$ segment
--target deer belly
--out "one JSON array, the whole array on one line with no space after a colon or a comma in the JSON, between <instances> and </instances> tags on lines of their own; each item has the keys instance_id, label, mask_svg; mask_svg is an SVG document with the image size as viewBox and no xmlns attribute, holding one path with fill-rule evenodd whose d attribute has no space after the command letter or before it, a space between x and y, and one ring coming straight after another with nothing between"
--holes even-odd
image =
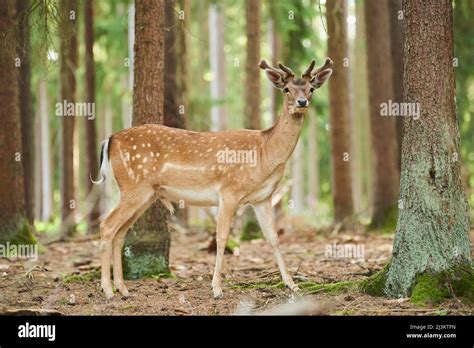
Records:
<instances>
[{"instance_id":1,"label":"deer belly","mask_svg":"<svg viewBox=\"0 0 474 348\"><path fill-rule=\"evenodd\" d=\"M198 189L194 188L179 188L171 186L161 186L160 191L165 197L172 201L177 203L183 200L186 204L198 206L214 206L218 205L219 201L219 197L217 189L213 187L201 188Z\"/></svg>"}]
</instances>

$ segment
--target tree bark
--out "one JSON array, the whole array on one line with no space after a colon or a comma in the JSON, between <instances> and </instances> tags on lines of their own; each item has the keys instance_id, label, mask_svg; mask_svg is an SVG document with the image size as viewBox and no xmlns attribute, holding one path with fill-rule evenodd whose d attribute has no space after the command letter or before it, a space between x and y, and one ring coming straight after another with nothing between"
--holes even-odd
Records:
<instances>
[{"instance_id":1,"label":"tree bark","mask_svg":"<svg viewBox=\"0 0 474 348\"><path fill-rule=\"evenodd\" d=\"M393 297L405 297L411 293L412 300L416 302L436 301L445 296L468 296L474 300L474 277L472 272L469 233L470 225L466 197L461 185L460 170L460 141L455 102L455 81L453 63L453 22L451 1L425 0L403 1L405 38L404 43L404 100L409 103L419 103L421 118L404 117L404 134L402 152L401 204L393 251L393 257L387 274L386 293ZM425 289L428 284L438 289Z\"/></svg>"},{"instance_id":2,"label":"tree bark","mask_svg":"<svg viewBox=\"0 0 474 348\"><path fill-rule=\"evenodd\" d=\"M163 124L164 98L164 58L165 37L164 30L165 0L160 0L154 1L138 1L135 6L134 90L133 101L133 126L151 123ZM161 202L157 201L141 216L128 233L125 244L124 271L127 278L140 278L169 272L169 258L170 236L167 225L167 211Z\"/></svg>"},{"instance_id":3,"label":"tree bark","mask_svg":"<svg viewBox=\"0 0 474 348\"><path fill-rule=\"evenodd\" d=\"M38 89L38 103L41 133L41 200L42 198L41 220L47 221L51 218L53 207L53 190L51 164L51 156L50 131L49 126L48 103L47 81L43 79L40 79Z\"/></svg>"},{"instance_id":4,"label":"tree bark","mask_svg":"<svg viewBox=\"0 0 474 348\"><path fill-rule=\"evenodd\" d=\"M30 24L28 11L30 2L29 0L17 0L17 7L18 29L18 47L17 52L19 56L21 63L19 70L20 103L21 125L22 155L23 170L25 175L23 176L26 214L31 225L34 219L33 207L34 193L34 177L33 173L34 163L34 151L33 147L34 141L34 134L33 130L34 124L34 114L32 108L31 81L30 54Z\"/></svg>"},{"instance_id":5,"label":"tree bark","mask_svg":"<svg viewBox=\"0 0 474 348\"><path fill-rule=\"evenodd\" d=\"M334 214L334 220L337 224L353 214L352 186L351 171L351 155L350 110L351 111L349 93L350 73L349 66L343 63L348 63L349 51L347 33L347 0L328 0L326 4L326 10L328 30L329 37L328 42L328 55L334 62L333 74L329 82L329 96L330 114L332 173Z\"/></svg>"},{"instance_id":6,"label":"tree bark","mask_svg":"<svg viewBox=\"0 0 474 348\"><path fill-rule=\"evenodd\" d=\"M60 48L60 102L75 103L76 84L75 73L77 65L77 38L76 34L77 4L76 0L65 0L60 3L60 19L61 23ZM75 233L75 223L74 218L76 203L76 199L74 183L74 145L75 115L69 116L61 115L61 152L60 156L61 188L61 212L62 232L65 237L72 237Z\"/></svg>"},{"instance_id":7,"label":"tree bark","mask_svg":"<svg viewBox=\"0 0 474 348\"><path fill-rule=\"evenodd\" d=\"M357 68L352 69L353 76L352 80L356 82L357 88L354 88L354 106L355 118L353 135L356 140L355 151L358 157L351 159L357 161L357 170L354 174L355 183L353 189L354 195L358 192L362 192L362 197L360 197L360 210L355 212L369 217L371 212L373 193L373 181L372 156L370 141L370 116L368 103L367 72L367 59L364 8L364 0L356 0L356 37L354 41L354 55L353 66Z\"/></svg>"},{"instance_id":8,"label":"tree bark","mask_svg":"<svg viewBox=\"0 0 474 348\"><path fill-rule=\"evenodd\" d=\"M387 116L381 117L381 105L388 102L394 98L392 83L392 73L390 52L388 6L388 0L371 0L364 3L365 7L365 13L367 45L367 60L371 130L371 141L374 154L374 190L372 222L372 228L388 227L393 223L399 187L399 176L395 121L394 117Z\"/></svg>"},{"instance_id":9,"label":"tree bark","mask_svg":"<svg viewBox=\"0 0 474 348\"><path fill-rule=\"evenodd\" d=\"M245 89L245 128L254 129L261 129L261 122L260 105L261 101L260 84L260 73L258 65L261 58L260 55L260 24L261 0L246 0L245 4L246 26L246 37L247 35L246 52L247 56L246 61L246 77L244 91Z\"/></svg>"},{"instance_id":10,"label":"tree bark","mask_svg":"<svg viewBox=\"0 0 474 348\"><path fill-rule=\"evenodd\" d=\"M0 146L3 156L0 162L0 243L3 244L7 242L18 244L33 243L30 227L26 214L25 207L24 184L23 178L24 172L22 159L21 115L19 105L19 85L17 71L15 66L16 50L16 43L13 29L16 11L15 1L11 0L0 1L0 37L2 37L2 51L0 55L0 80L4 82L0 84L0 114L2 126L0 128Z\"/></svg>"},{"instance_id":11,"label":"tree bark","mask_svg":"<svg viewBox=\"0 0 474 348\"><path fill-rule=\"evenodd\" d=\"M319 152L317 140L318 140L317 123L317 119L314 110L310 110L308 115L309 117L309 130L308 135L309 147L307 155L308 171L308 176L309 190L308 201L311 211L315 211L318 209L320 192L319 191Z\"/></svg>"},{"instance_id":12,"label":"tree bark","mask_svg":"<svg viewBox=\"0 0 474 348\"><path fill-rule=\"evenodd\" d=\"M404 19L399 19L400 13L398 12L402 11L402 0L391 0L389 3L390 36L392 67L392 78L394 97L394 101L398 103L403 102L403 28L402 24ZM397 153L399 157L398 161L400 166L401 149L403 129L403 121L401 117L395 119L397 135Z\"/></svg>"},{"instance_id":13,"label":"tree bark","mask_svg":"<svg viewBox=\"0 0 474 348\"><path fill-rule=\"evenodd\" d=\"M87 191L88 195L92 201L93 206L88 217L88 232L92 233L98 228L98 221L100 214L99 196L90 196L94 186L90 179L90 176L94 177L98 172L97 143L97 137L96 124L95 117L92 119L84 118L86 135L86 144L87 174L85 179L87 184ZM85 54L86 78L86 103L95 104L95 70L93 49L94 39L94 0L85 0L84 5Z\"/></svg>"},{"instance_id":14,"label":"tree bark","mask_svg":"<svg viewBox=\"0 0 474 348\"><path fill-rule=\"evenodd\" d=\"M184 119L183 115L179 113L177 98L178 100L177 81L177 53L176 30L176 25L175 0L165 0L165 27L166 29L164 33L165 39L164 48L165 46L164 63L164 95L164 125L176 128L184 128Z\"/></svg>"},{"instance_id":15,"label":"tree bark","mask_svg":"<svg viewBox=\"0 0 474 348\"><path fill-rule=\"evenodd\" d=\"M209 7L209 27L210 63L212 75L213 75L211 83L211 97L212 101L211 112L211 131L217 131L227 129L227 115L225 107L218 104L222 103L222 99L226 96L226 82L225 65L224 42L224 18L219 5L211 4Z\"/></svg>"},{"instance_id":16,"label":"tree bark","mask_svg":"<svg viewBox=\"0 0 474 348\"><path fill-rule=\"evenodd\" d=\"M296 216L302 214L304 209L304 143L302 137L298 142L296 146L292 157L291 166L291 175L292 179L291 194L292 205L290 207L290 214Z\"/></svg>"}]
</instances>

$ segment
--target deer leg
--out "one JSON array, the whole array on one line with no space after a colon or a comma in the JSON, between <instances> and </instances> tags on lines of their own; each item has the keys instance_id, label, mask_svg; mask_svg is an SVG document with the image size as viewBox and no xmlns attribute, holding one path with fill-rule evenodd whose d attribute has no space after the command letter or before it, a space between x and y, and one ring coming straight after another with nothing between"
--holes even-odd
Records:
<instances>
[{"instance_id":1,"label":"deer leg","mask_svg":"<svg viewBox=\"0 0 474 348\"><path fill-rule=\"evenodd\" d=\"M138 211L135 212L132 217L121 226L119 230L116 234L113 240L113 272L114 286L124 297L128 297L129 295L128 289L126 287L123 279L122 258L122 251L125 240L126 235L129 229L138 219L151 204L155 200L154 196L141 206Z\"/></svg>"},{"instance_id":2,"label":"deer leg","mask_svg":"<svg viewBox=\"0 0 474 348\"><path fill-rule=\"evenodd\" d=\"M101 254L101 286L107 298L109 299L113 297L113 292L111 282L111 275L110 271L112 256L112 246L114 238L122 226L131 218L141 205L141 204L137 206L137 202L133 199L124 199L122 197L117 206L106 218L101 224L100 232L101 236L100 252Z\"/></svg>"},{"instance_id":3,"label":"deer leg","mask_svg":"<svg viewBox=\"0 0 474 348\"><path fill-rule=\"evenodd\" d=\"M216 238L217 246L216 253L215 268L213 277L212 282L212 286L214 298L221 298L223 294L221 286L221 274L223 258L225 249L229 235L230 227L235 210L237 206L232 200L228 200L222 196L219 205L219 209L217 221L217 229Z\"/></svg>"},{"instance_id":4,"label":"deer leg","mask_svg":"<svg viewBox=\"0 0 474 348\"><path fill-rule=\"evenodd\" d=\"M293 281L292 277L289 273L282 255L280 250L279 245L278 235L276 231L273 219L273 215L271 203L271 199L257 204L253 205L256 215L262 229L264 235L268 242L272 248L280 271L282 279L286 286L295 291L299 290Z\"/></svg>"}]
</instances>

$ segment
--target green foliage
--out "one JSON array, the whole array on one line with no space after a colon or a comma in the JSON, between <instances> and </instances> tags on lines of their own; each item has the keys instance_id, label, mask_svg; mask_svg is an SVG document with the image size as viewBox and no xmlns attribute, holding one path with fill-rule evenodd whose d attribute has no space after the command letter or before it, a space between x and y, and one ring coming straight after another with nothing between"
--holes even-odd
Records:
<instances>
[{"instance_id":1,"label":"green foliage","mask_svg":"<svg viewBox=\"0 0 474 348\"><path fill-rule=\"evenodd\" d=\"M260 226L257 221L253 219L249 219L245 224L242 231L241 240L244 241L249 241L255 239L262 239L263 235Z\"/></svg>"}]
</instances>

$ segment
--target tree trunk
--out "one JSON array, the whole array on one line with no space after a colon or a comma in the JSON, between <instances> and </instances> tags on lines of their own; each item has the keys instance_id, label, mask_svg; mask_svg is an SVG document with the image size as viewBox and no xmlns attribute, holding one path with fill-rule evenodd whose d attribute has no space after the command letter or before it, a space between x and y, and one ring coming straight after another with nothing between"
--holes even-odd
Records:
<instances>
[{"instance_id":1,"label":"tree trunk","mask_svg":"<svg viewBox=\"0 0 474 348\"><path fill-rule=\"evenodd\" d=\"M332 164L334 218L335 222L341 222L346 218L353 214L353 210L351 168L351 158L350 109L351 111L349 95L350 72L347 60L349 56L348 40L347 35L347 0L328 0L326 6L326 10L328 30L329 37L328 42L328 56L332 58L334 62L334 71L329 82L330 122L332 154L331 152Z\"/></svg>"},{"instance_id":2,"label":"tree trunk","mask_svg":"<svg viewBox=\"0 0 474 348\"><path fill-rule=\"evenodd\" d=\"M184 119L184 128L186 128L189 104L189 86L191 85L189 82L191 77L188 73L189 58L188 49L188 34L186 30L191 27L191 4L190 0L179 0L180 7L180 11L182 11L183 17L180 21L178 45L179 47L179 58L177 64L179 71L179 77L180 103L183 111L182 115Z\"/></svg>"},{"instance_id":3,"label":"tree trunk","mask_svg":"<svg viewBox=\"0 0 474 348\"><path fill-rule=\"evenodd\" d=\"M260 105L261 101L260 84L260 73L258 65L261 58L260 55L260 24L261 0L246 0L245 4L246 26L246 37L247 35L246 52L247 56L246 61L246 77L244 91L245 89L245 128L254 129L261 129L261 124Z\"/></svg>"},{"instance_id":4,"label":"tree trunk","mask_svg":"<svg viewBox=\"0 0 474 348\"><path fill-rule=\"evenodd\" d=\"M183 115L179 113L177 98L177 78L176 74L177 68L177 54L176 31L176 23L175 0L165 0L165 27L166 29L164 33L165 39L164 48L165 46L164 63L164 115L164 125L177 128L184 128L184 119Z\"/></svg>"},{"instance_id":5,"label":"tree trunk","mask_svg":"<svg viewBox=\"0 0 474 348\"><path fill-rule=\"evenodd\" d=\"M224 47L224 19L219 5L211 4L209 8L209 28L213 28L209 30L210 48L210 62L212 75L211 88L211 97L212 101L211 112L211 131L217 131L227 129L227 114L224 106L219 105L226 94L225 58Z\"/></svg>"},{"instance_id":6,"label":"tree trunk","mask_svg":"<svg viewBox=\"0 0 474 348\"><path fill-rule=\"evenodd\" d=\"M0 1L0 35L3 47L0 56L0 80L4 82L0 84L0 114L2 126L0 128L0 146L3 156L0 162L0 244L8 242L16 244L25 244L34 243L25 209L25 205L22 154L21 120L18 77L15 62L16 55L15 48L14 23L16 10L15 1L11 0Z\"/></svg>"},{"instance_id":7,"label":"tree trunk","mask_svg":"<svg viewBox=\"0 0 474 348\"><path fill-rule=\"evenodd\" d=\"M19 70L20 103L21 125L22 155L23 170L25 174L23 177L24 183L25 207L28 220L32 224L34 219L33 212L34 186L34 177L33 173L34 161L34 151L33 147L34 141L34 134L33 130L34 120L34 114L32 108L31 83L30 52L30 24L28 11L30 3L30 0L17 0L18 33L18 47L17 52L19 56L21 64Z\"/></svg>"},{"instance_id":8,"label":"tree trunk","mask_svg":"<svg viewBox=\"0 0 474 348\"><path fill-rule=\"evenodd\" d=\"M394 117L381 115L381 106L393 99L392 76L389 35L388 0L372 0L365 3L365 13L367 45L367 60L371 130L371 141L374 154L374 190L372 224L372 228L393 227L396 213L395 208L398 196L399 182L399 175L395 121Z\"/></svg>"},{"instance_id":9,"label":"tree trunk","mask_svg":"<svg viewBox=\"0 0 474 348\"><path fill-rule=\"evenodd\" d=\"M75 73L77 63L77 38L76 33L77 5L76 0L65 0L60 3L60 19L61 23L60 46L60 103L75 103L76 84ZM74 215L77 202L75 194L74 181L74 143L75 115L71 115L63 114L60 121L61 125L61 167L61 218L62 224L61 229L65 237L70 237L74 235L75 231L75 226Z\"/></svg>"},{"instance_id":10,"label":"tree trunk","mask_svg":"<svg viewBox=\"0 0 474 348\"><path fill-rule=\"evenodd\" d=\"M291 215L302 215L304 208L304 143L302 138L300 138L295 148L291 163L291 175L292 179L291 194L292 205L290 205L290 211Z\"/></svg>"},{"instance_id":11,"label":"tree trunk","mask_svg":"<svg viewBox=\"0 0 474 348\"><path fill-rule=\"evenodd\" d=\"M391 0L389 3L390 37L392 68L392 78L394 97L394 101L398 103L403 102L403 25L402 27L403 18L399 19L402 8L402 0ZM403 125L403 121L401 117L395 119L397 135L397 153L399 157L398 161L400 166L401 149Z\"/></svg>"},{"instance_id":12,"label":"tree trunk","mask_svg":"<svg viewBox=\"0 0 474 348\"><path fill-rule=\"evenodd\" d=\"M164 38L165 0L149 1L140 1L135 4L135 38L134 59L135 63L134 72L133 120L133 126L151 123L163 124L164 98ZM170 236L167 226L167 211L160 201L156 201L136 222L127 236L125 244L124 271L127 278L140 278L169 272L169 258Z\"/></svg>"},{"instance_id":13,"label":"tree trunk","mask_svg":"<svg viewBox=\"0 0 474 348\"><path fill-rule=\"evenodd\" d=\"M47 221L51 218L53 207L53 198L52 175L51 171L50 142L49 124L48 105L47 85L47 81L41 78L39 82L38 103L41 133L41 197L42 201L41 220Z\"/></svg>"},{"instance_id":14,"label":"tree trunk","mask_svg":"<svg viewBox=\"0 0 474 348\"><path fill-rule=\"evenodd\" d=\"M356 0L356 37L354 41L354 54L353 65L356 69L352 69L354 85L354 110L355 116L353 138L356 139L354 151L357 155L352 161L357 161L357 172L354 172L354 177L355 183L353 188L354 196L357 192L361 192L360 203L360 209L355 212L367 216L371 216L370 207L372 207L373 187L372 183L373 179L372 161L370 141L370 117L368 103L367 78L367 62L364 7L364 0Z\"/></svg>"},{"instance_id":15,"label":"tree trunk","mask_svg":"<svg viewBox=\"0 0 474 348\"><path fill-rule=\"evenodd\" d=\"M315 211L318 209L319 195L319 160L317 138L317 120L315 112L311 109L309 112L309 130L308 135L309 147L307 155L308 171L308 176L309 190L308 199L309 207L311 211Z\"/></svg>"},{"instance_id":16,"label":"tree trunk","mask_svg":"<svg viewBox=\"0 0 474 348\"><path fill-rule=\"evenodd\" d=\"M393 297L405 297L410 295L414 303L438 303L445 297L459 297L466 296L474 301L474 275L472 270L469 231L468 205L462 188L460 176L459 133L455 108L455 83L453 63L453 50L452 5L451 1L425 0L403 1L405 35L404 42L405 55L404 62L404 101L410 103L419 103L420 118L404 117L404 134L402 150L401 203L393 251L393 257L386 275L385 293Z\"/></svg>"},{"instance_id":17,"label":"tree trunk","mask_svg":"<svg viewBox=\"0 0 474 348\"><path fill-rule=\"evenodd\" d=\"M90 179L90 176L94 177L98 172L97 143L96 127L95 114L93 119L84 118L85 122L86 140L86 148L87 168L86 172L87 192L88 195L92 201L93 206L88 217L88 229L89 233L94 232L98 226L98 220L100 215L99 206L99 195L91 197L89 196L93 189L93 184ZM93 50L94 38L94 0L85 0L84 4L85 34L85 61L86 69L85 73L86 77L86 103L95 104L95 71Z\"/></svg>"}]
</instances>

